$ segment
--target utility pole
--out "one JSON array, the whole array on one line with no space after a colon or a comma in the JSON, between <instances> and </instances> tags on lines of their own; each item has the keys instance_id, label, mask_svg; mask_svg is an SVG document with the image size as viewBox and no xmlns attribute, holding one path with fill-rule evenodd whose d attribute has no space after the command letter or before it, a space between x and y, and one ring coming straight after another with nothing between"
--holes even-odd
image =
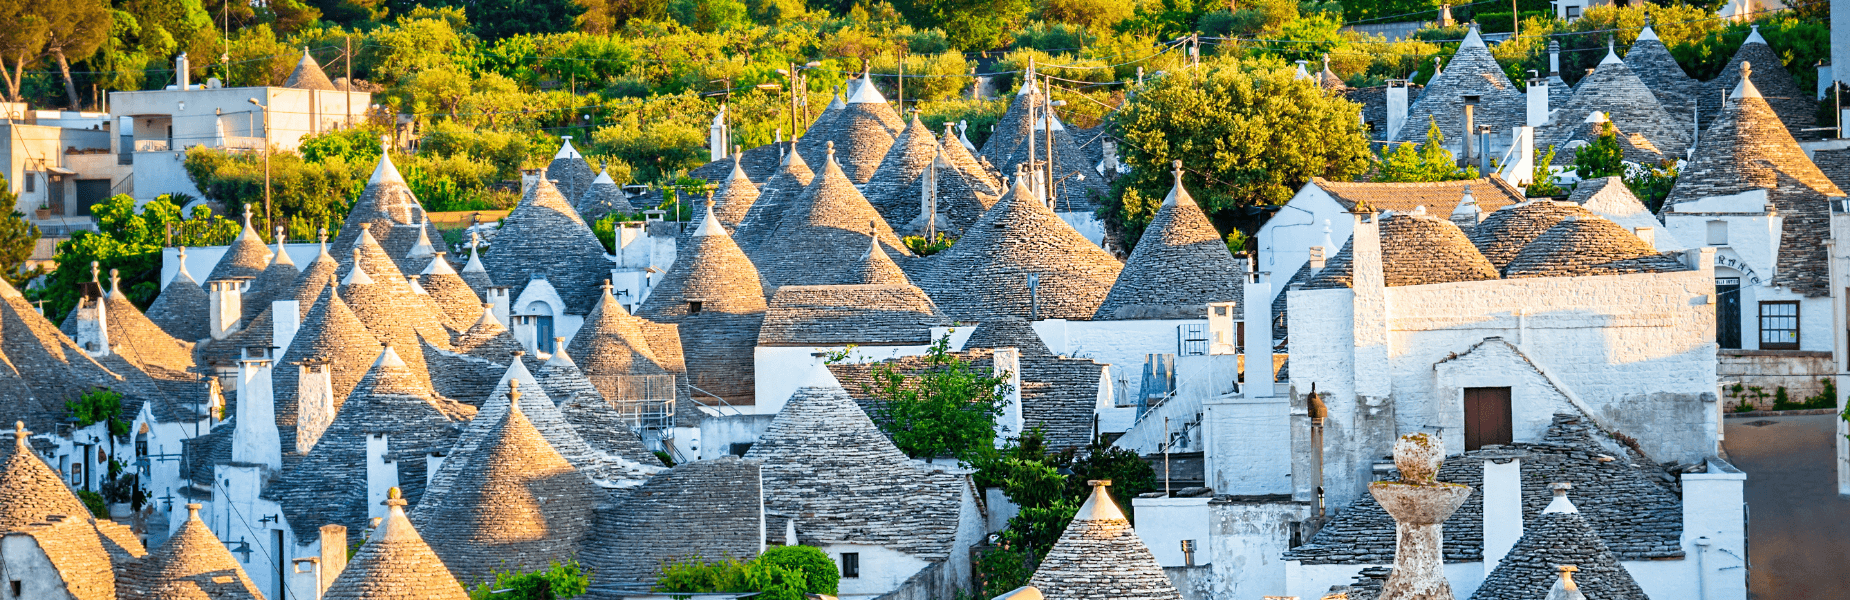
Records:
<instances>
[{"instance_id":1,"label":"utility pole","mask_svg":"<svg viewBox=\"0 0 1850 600\"><path fill-rule=\"evenodd\" d=\"M898 65L897 88L898 109L903 114L905 110L904 100L905 52L904 46L897 51L898 59Z\"/></svg>"},{"instance_id":2,"label":"utility pole","mask_svg":"<svg viewBox=\"0 0 1850 600\"><path fill-rule=\"evenodd\" d=\"M1054 186L1055 182L1054 175L1053 127L1054 115L1052 110L1054 105L1051 97L1052 83L1052 75L1043 75L1045 84L1044 88L1047 107L1043 115L1045 134L1045 172L1046 190L1044 201L1051 209L1057 202L1055 197Z\"/></svg>"},{"instance_id":3,"label":"utility pole","mask_svg":"<svg viewBox=\"0 0 1850 600\"><path fill-rule=\"evenodd\" d=\"M1036 120L1037 106L1035 99L1034 80L1034 59L1030 57L1028 67L1024 77L1025 83L1029 88L1028 124L1029 130L1026 135L1028 147L1026 166L1027 170L1018 170L1018 174L1026 174L1029 178L1028 186L1032 190L1037 190L1034 173L1037 169L1035 142L1035 136L1033 132L1033 126ZM1045 202L1044 194L1040 199Z\"/></svg>"},{"instance_id":4,"label":"utility pole","mask_svg":"<svg viewBox=\"0 0 1850 600\"><path fill-rule=\"evenodd\" d=\"M345 48L344 52L346 76L345 87L345 99L346 125L348 129L353 128L352 117L351 94L353 85L353 81L351 65L352 52L351 47L351 35L345 36Z\"/></svg>"},{"instance_id":5,"label":"utility pole","mask_svg":"<svg viewBox=\"0 0 1850 600\"><path fill-rule=\"evenodd\" d=\"M263 112L263 151L265 175L264 186L264 204L265 212L264 216L266 226L273 224L271 193L271 182L270 145L268 137L270 133L270 120L267 106L260 102L255 98L251 98L247 101Z\"/></svg>"},{"instance_id":6,"label":"utility pole","mask_svg":"<svg viewBox=\"0 0 1850 600\"><path fill-rule=\"evenodd\" d=\"M1520 36L1520 11L1516 0L1512 0L1512 39Z\"/></svg>"}]
</instances>

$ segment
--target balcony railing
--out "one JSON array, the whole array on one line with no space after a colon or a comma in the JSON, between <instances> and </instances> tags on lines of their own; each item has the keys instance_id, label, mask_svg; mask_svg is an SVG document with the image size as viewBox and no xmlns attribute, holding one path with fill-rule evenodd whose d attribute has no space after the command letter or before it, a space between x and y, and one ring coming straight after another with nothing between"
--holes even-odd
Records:
<instances>
[{"instance_id":1,"label":"balcony railing","mask_svg":"<svg viewBox=\"0 0 1850 600\"><path fill-rule=\"evenodd\" d=\"M169 151L171 147L171 141L166 139L151 139L147 140L135 140L134 147L135 152L162 152Z\"/></svg>"}]
</instances>

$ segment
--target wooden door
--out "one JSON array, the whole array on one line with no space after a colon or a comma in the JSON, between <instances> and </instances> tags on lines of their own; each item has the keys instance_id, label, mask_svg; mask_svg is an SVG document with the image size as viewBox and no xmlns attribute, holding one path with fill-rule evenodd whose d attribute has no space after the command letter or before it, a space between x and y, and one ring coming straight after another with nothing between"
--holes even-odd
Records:
<instances>
[{"instance_id":1,"label":"wooden door","mask_svg":"<svg viewBox=\"0 0 1850 600\"><path fill-rule=\"evenodd\" d=\"M1488 387L1484 388L1468 388L1464 389L1465 451L1476 450L1486 445L1507 445L1513 441L1513 432L1511 406L1511 387Z\"/></svg>"}]
</instances>

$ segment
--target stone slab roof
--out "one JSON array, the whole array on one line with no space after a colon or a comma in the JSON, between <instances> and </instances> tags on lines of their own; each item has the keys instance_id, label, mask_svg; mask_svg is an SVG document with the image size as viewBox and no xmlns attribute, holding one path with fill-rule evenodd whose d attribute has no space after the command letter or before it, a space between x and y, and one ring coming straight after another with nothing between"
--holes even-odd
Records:
<instances>
[{"instance_id":1,"label":"stone slab roof","mask_svg":"<svg viewBox=\"0 0 1850 600\"><path fill-rule=\"evenodd\" d=\"M662 565L695 557L705 560L749 560L763 550L766 530L760 463L728 455L717 459L682 464L656 476L629 494L624 502L599 506L596 523L580 556L597 585L640 587L654 585Z\"/></svg>"},{"instance_id":2,"label":"stone slab roof","mask_svg":"<svg viewBox=\"0 0 1850 600\"><path fill-rule=\"evenodd\" d=\"M1572 576L1584 598L1624 600L1647 600L1647 596L1610 550L1598 531L1564 499L1565 510L1553 507L1524 522L1524 534L1472 595L1472 600L1515 600L1546 597L1560 578L1559 565L1573 565L1576 570Z\"/></svg>"},{"instance_id":3,"label":"stone slab roof","mask_svg":"<svg viewBox=\"0 0 1850 600\"><path fill-rule=\"evenodd\" d=\"M787 207L797 203L798 198L815 179L815 173L801 154L794 152L784 154L784 161L759 190L759 196L738 226L737 243L743 247L753 247L771 234L784 217Z\"/></svg>"},{"instance_id":4,"label":"stone slab roof","mask_svg":"<svg viewBox=\"0 0 1850 600\"><path fill-rule=\"evenodd\" d=\"M547 569L552 563L569 561L580 548L580 540L590 529L593 508L603 497L603 492L553 448L515 402L511 402L474 448L461 449L443 461L458 466L455 478L442 491L430 493L413 513L413 521L458 581L492 583L496 569L523 572Z\"/></svg>"},{"instance_id":5,"label":"stone slab roof","mask_svg":"<svg viewBox=\"0 0 1850 600\"><path fill-rule=\"evenodd\" d=\"M495 237L493 249L482 259L492 280L510 286L510 298L519 298L527 283L536 276L544 276L557 290L566 304L564 313L582 315L589 311L597 296L597 283L607 278L613 264L608 260L602 244L557 188L547 181L541 181L533 186L515 209L506 217Z\"/></svg>"},{"instance_id":6,"label":"stone slab roof","mask_svg":"<svg viewBox=\"0 0 1850 600\"><path fill-rule=\"evenodd\" d=\"M1499 178L1490 178L1442 182L1339 182L1314 177L1312 183L1327 192L1346 209L1353 211L1360 205L1374 212L1389 210L1399 213L1411 212L1422 205L1432 215L1449 215L1456 209L1468 189L1482 211L1487 213L1505 206L1527 201L1523 193Z\"/></svg>"},{"instance_id":7,"label":"stone slab roof","mask_svg":"<svg viewBox=\"0 0 1850 600\"><path fill-rule=\"evenodd\" d=\"M1783 58L1766 43L1756 28L1731 58L1728 64L1716 78L1708 82L1704 96L1705 132L1702 137L1709 137L1708 131L1717 121L1716 114L1723 109L1719 104L1722 92L1731 92L1740 84L1743 63L1751 64L1751 78L1791 137L1803 140L1818 139L1821 132L1804 130L1816 126L1816 102L1814 93L1800 89L1784 66Z\"/></svg>"},{"instance_id":8,"label":"stone slab roof","mask_svg":"<svg viewBox=\"0 0 1850 600\"><path fill-rule=\"evenodd\" d=\"M1633 463L1637 457L1620 456L1610 461L1600 460L1605 454L1580 415L1557 415L1542 441L1473 451L1445 458L1438 479L1482 489L1483 461L1520 456L1524 522L1533 522L1553 498L1549 486L1560 481L1573 484L1581 513L1619 560L1681 559L1682 509L1679 496L1655 481L1663 472L1648 462ZM1395 545L1395 523L1371 496L1365 495L1343 510L1307 543L1288 551L1284 560L1299 560L1307 564L1392 564ZM1482 493L1475 493L1445 522L1444 557L1445 562L1482 562Z\"/></svg>"},{"instance_id":9,"label":"stone slab roof","mask_svg":"<svg viewBox=\"0 0 1850 600\"><path fill-rule=\"evenodd\" d=\"M0 395L9 399L0 403L0 423L23 421L29 429L51 432L56 424L62 423L68 411L64 403L98 387L111 388L124 394L124 412L130 414L140 409L140 403L159 394L152 380L125 362L115 363L119 372L92 358L41 314L11 285L0 281L0 352L6 365L0 368Z\"/></svg>"},{"instance_id":10,"label":"stone slab roof","mask_svg":"<svg viewBox=\"0 0 1850 600\"><path fill-rule=\"evenodd\" d=\"M1815 166L1840 189L1850 188L1850 148L1844 149L1821 149L1813 151L1811 158Z\"/></svg>"},{"instance_id":11,"label":"stone slab roof","mask_svg":"<svg viewBox=\"0 0 1850 600\"><path fill-rule=\"evenodd\" d=\"M391 160L389 152L382 154L373 174L345 218L338 234L332 242L332 248L344 250L353 246L362 232L368 232L377 239L390 239L394 226L421 225L433 229L421 205ZM338 253L335 258L344 264L351 257ZM441 239L434 231L429 231L433 239Z\"/></svg>"},{"instance_id":12,"label":"stone slab roof","mask_svg":"<svg viewBox=\"0 0 1850 600\"><path fill-rule=\"evenodd\" d=\"M175 339L146 317L118 288L103 298L111 350L131 365L152 377L173 380L191 380L195 378L191 372L195 366L193 342ZM61 327L61 333L75 337L77 311L71 311Z\"/></svg>"},{"instance_id":13,"label":"stone slab roof","mask_svg":"<svg viewBox=\"0 0 1850 600\"><path fill-rule=\"evenodd\" d=\"M247 208L242 232L227 249L225 253L206 278L206 282L232 278L258 278L268 266L272 258L271 252L264 244L257 231L250 224L250 216Z\"/></svg>"},{"instance_id":14,"label":"stone slab roof","mask_svg":"<svg viewBox=\"0 0 1850 600\"><path fill-rule=\"evenodd\" d=\"M1029 134L1033 135L1034 156L1037 161L1045 161L1049 155L1047 142L1049 125L1047 99L1037 88L1026 94L1017 94L1008 111L995 123L995 130L982 149L982 157L1003 173L1012 173L1029 160ZM1051 120L1055 189L1055 210L1059 212L1092 212L1109 189L1104 180L1094 169L1096 162L1080 149L1070 132L1061 124L1056 112ZM1037 118L1030 120L1028 113L1032 104Z\"/></svg>"},{"instance_id":15,"label":"stone slab roof","mask_svg":"<svg viewBox=\"0 0 1850 600\"><path fill-rule=\"evenodd\" d=\"M1583 80L1570 100L1551 115L1551 120L1536 133L1537 148L1549 145L1565 148L1569 140L1586 129L1584 122L1593 111L1603 112L1620 131L1641 135L1663 155L1682 156L1690 147L1692 127L1687 121L1680 121L1666 110L1640 77L1614 55L1610 56Z\"/></svg>"},{"instance_id":16,"label":"stone slab roof","mask_svg":"<svg viewBox=\"0 0 1850 600\"><path fill-rule=\"evenodd\" d=\"M742 167L736 164L731 175L720 182L711 197L714 204L714 215L731 231L735 231L745 219L760 196L759 190ZM696 213L699 217L704 218L704 213Z\"/></svg>"},{"instance_id":17,"label":"stone slab roof","mask_svg":"<svg viewBox=\"0 0 1850 600\"><path fill-rule=\"evenodd\" d=\"M686 367L677 324L659 323L631 315L610 295L609 288L604 287L601 300L587 316L583 325L567 347L580 358L576 361L585 375L598 376L685 373Z\"/></svg>"},{"instance_id":18,"label":"stone slab roof","mask_svg":"<svg viewBox=\"0 0 1850 600\"><path fill-rule=\"evenodd\" d=\"M1416 100L1410 100L1406 123L1393 141L1425 141L1430 123L1436 122L1445 139L1455 144L1462 140L1464 95L1477 95L1480 99L1474 114L1474 124L1481 126L1491 126L1494 131L1508 131L1511 127L1526 124L1526 98L1509 80L1478 34L1474 26L1440 73L1429 81Z\"/></svg>"},{"instance_id":19,"label":"stone slab roof","mask_svg":"<svg viewBox=\"0 0 1850 600\"><path fill-rule=\"evenodd\" d=\"M596 176L596 171L592 166L571 144L570 140L566 139L552 161L542 173L541 178L552 181L569 204L575 204L588 192Z\"/></svg>"},{"instance_id":20,"label":"stone slab roof","mask_svg":"<svg viewBox=\"0 0 1850 600\"><path fill-rule=\"evenodd\" d=\"M751 404L753 395L754 350L766 307L764 288L758 276L757 269L721 227L701 227L692 237L686 252L677 259L638 310L638 315L654 322L678 324L691 385L735 404Z\"/></svg>"},{"instance_id":21,"label":"stone slab roof","mask_svg":"<svg viewBox=\"0 0 1850 600\"><path fill-rule=\"evenodd\" d=\"M818 119L796 144L797 150L811 165L824 164L829 143L833 143L840 163L848 178L857 184L867 184L894 143L894 137L904 128L904 122L889 104L875 91L867 98L858 94L839 112L827 119Z\"/></svg>"},{"instance_id":22,"label":"stone slab roof","mask_svg":"<svg viewBox=\"0 0 1850 600\"><path fill-rule=\"evenodd\" d=\"M1807 158L1768 100L1758 97L1758 60L1743 97L1733 100L1699 139L1693 161L1684 168L1665 201L1666 213L1680 203L1765 189L1769 200L1783 218L1782 229L1772 283L1808 296L1827 296L1828 260L1825 241L1829 236L1829 199L1843 197L1845 193Z\"/></svg>"},{"instance_id":23,"label":"stone slab roof","mask_svg":"<svg viewBox=\"0 0 1850 600\"><path fill-rule=\"evenodd\" d=\"M911 220L899 214L909 208L913 217L918 214L918 197L911 192L917 188L920 177L933 163L940 150L937 139L915 114L896 139L863 190L865 196L893 228L901 228Z\"/></svg>"},{"instance_id":24,"label":"stone slab roof","mask_svg":"<svg viewBox=\"0 0 1850 600\"><path fill-rule=\"evenodd\" d=\"M772 297L758 337L760 346L865 345L919 345L931 343L931 327L951 325L950 320L941 315L923 291L911 285L828 285L824 286L784 286Z\"/></svg>"},{"instance_id":25,"label":"stone slab roof","mask_svg":"<svg viewBox=\"0 0 1850 600\"><path fill-rule=\"evenodd\" d=\"M1020 183L979 219L951 249L934 256L914 281L927 291L945 312L955 318L976 320L998 316L1053 318L1088 320L1096 313L1122 269L1122 263L1077 232ZM1039 277L1038 293L1031 295L1027 284L1030 274Z\"/></svg>"},{"instance_id":26,"label":"stone slab roof","mask_svg":"<svg viewBox=\"0 0 1850 600\"><path fill-rule=\"evenodd\" d=\"M647 448L641 438L632 430L630 422L623 417L574 363L563 350L553 353L549 360L532 369L533 375L549 398L553 400L565 420L592 450L621 458L648 467L663 467L660 459ZM680 375L676 380L684 381L685 377ZM684 403L682 398L676 398L677 403Z\"/></svg>"},{"instance_id":27,"label":"stone slab roof","mask_svg":"<svg viewBox=\"0 0 1850 600\"><path fill-rule=\"evenodd\" d=\"M1370 139L1385 139L1387 131L1387 108L1386 85L1360 88L1349 88L1341 91L1341 96L1362 106L1362 123L1370 129ZM1417 101L1425 86L1410 85L1408 87L1408 101L1409 105Z\"/></svg>"},{"instance_id":28,"label":"stone slab roof","mask_svg":"<svg viewBox=\"0 0 1850 600\"><path fill-rule=\"evenodd\" d=\"M624 214L638 212L637 208L629 202L628 194L604 172L601 172L588 189L578 200L573 207L587 223L594 223L611 214Z\"/></svg>"},{"instance_id":29,"label":"stone slab roof","mask_svg":"<svg viewBox=\"0 0 1850 600\"><path fill-rule=\"evenodd\" d=\"M1042 561L1029 581L1048 600L1180 600L1181 596L1111 498L1105 486L1095 486L1091 495Z\"/></svg>"},{"instance_id":30,"label":"stone slab roof","mask_svg":"<svg viewBox=\"0 0 1850 600\"><path fill-rule=\"evenodd\" d=\"M61 516L54 520L41 515L39 520L8 530L7 536L28 536L45 555L63 584L64 592L74 600L118 600L129 587L126 581L119 587L116 564L98 527L86 512Z\"/></svg>"},{"instance_id":31,"label":"stone slab roof","mask_svg":"<svg viewBox=\"0 0 1850 600\"><path fill-rule=\"evenodd\" d=\"M1099 320L1207 317L1207 303L1238 302L1244 294L1244 274L1215 227L1181 184L1179 169L1176 183L1145 231L1110 291L1093 318Z\"/></svg>"},{"instance_id":32,"label":"stone slab roof","mask_svg":"<svg viewBox=\"0 0 1850 600\"><path fill-rule=\"evenodd\" d=\"M1507 206L1488 213L1469 234L1470 240L1495 268L1501 271L1530 243L1554 226L1570 218L1594 218L1598 216L1576 203L1539 199Z\"/></svg>"},{"instance_id":33,"label":"stone slab roof","mask_svg":"<svg viewBox=\"0 0 1850 600\"><path fill-rule=\"evenodd\" d=\"M448 261L440 256L419 276L419 286L428 293L429 300L440 310L439 315L446 327L454 331L465 331L478 319L483 307L483 300L467 282L451 268Z\"/></svg>"},{"instance_id":34,"label":"stone slab roof","mask_svg":"<svg viewBox=\"0 0 1850 600\"><path fill-rule=\"evenodd\" d=\"M1499 279L1498 271L1477 249L1460 229L1448 220L1422 215L1417 212L1409 214L1396 214L1380 219L1380 243L1385 284L1390 287ZM1326 267L1305 285L1305 289L1326 289L1350 287L1353 274L1352 242L1346 242L1341 251L1326 262Z\"/></svg>"},{"instance_id":35,"label":"stone slab roof","mask_svg":"<svg viewBox=\"0 0 1850 600\"><path fill-rule=\"evenodd\" d=\"M427 476L426 460L432 452L449 452L463 425L475 415L475 408L437 395L428 383L414 376L389 345L345 402L339 406L333 421L310 451L263 491L262 498L278 501L298 539L312 539L319 525L341 524L356 532L369 526L367 488L367 437L383 433L387 438L387 458L396 462L408 497L421 498Z\"/></svg>"},{"instance_id":36,"label":"stone slab roof","mask_svg":"<svg viewBox=\"0 0 1850 600\"><path fill-rule=\"evenodd\" d=\"M963 138L955 131L952 123L946 122L944 131L938 139L940 146L944 150L947 160L967 177L981 184L978 190L997 198L1006 191L1000 172L963 144Z\"/></svg>"},{"instance_id":37,"label":"stone slab roof","mask_svg":"<svg viewBox=\"0 0 1850 600\"><path fill-rule=\"evenodd\" d=\"M188 505L189 516L165 543L131 566L133 586L124 599L173 600L260 600L264 596L228 549L198 516L198 505Z\"/></svg>"},{"instance_id":38,"label":"stone slab roof","mask_svg":"<svg viewBox=\"0 0 1850 600\"><path fill-rule=\"evenodd\" d=\"M334 91L338 90L309 52L304 48L302 57L298 64L284 82L283 87L299 89Z\"/></svg>"},{"instance_id":39,"label":"stone slab roof","mask_svg":"<svg viewBox=\"0 0 1850 600\"><path fill-rule=\"evenodd\" d=\"M709 162L689 172L689 176L706 180L715 184L723 182L731 176L735 160L753 182L765 182L777 171L782 161L782 153L779 143L770 143L747 149L731 157Z\"/></svg>"},{"instance_id":40,"label":"stone slab roof","mask_svg":"<svg viewBox=\"0 0 1850 600\"><path fill-rule=\"evenodd\" d=\"M1672 272L1691 270L1673 255L1662 253L1631 232L1604 218L1572 218L1553 226L1517 254L1507 266L1506 276L1510 278L1577 276Z\"/></svg>"},{"instance_id":41,"label":"stone slab roof","mask_svg":"<svg viewBox=\"0 0 1850 600\"><path fill-rule=\"evenodd\" d=\"M184 268L184 248L181 248L181 269L150 305L146 314L148 318L174 338L187 341L197 341L210 337L208 325L210 305L210 299L201 286Z\"/></svg>"},{"instance_id":42,"label":"stone slab roof","mask_svg":"<svg viewBox=\"0 0 1850 600\"><path fill-rule=\"evenodd\" d=\"M59 514L75 519L87 516L89 512L64 482L58 471L49 466L28 444L27 437L30 433L16 423L15 431L11 432L15 439L9 443L0 443L0 451L5 453L0 462L0 530L12 531L30 524L44 521L46 515Z\"/></svg>"},{"instance_id":43,"label":"stone slab roof","mask_svg":"<svg viewBox=\"0 0 1850 600\"><path fill-rule=\"evenodd\" d=\"M302 322L289 348L284 351L272 373L275 402L274 410L279 430L282 452L286 454L297 452L296 433L300 407L299 392L301 364L310 363L327 365L333 390L334 409L338 409L354 390L370 367L380 347L380 340L369 331L330 287L325 289Z\"/></svg>"},{"instance_id":44,"label":"stone slab roof","mask_svg":"<svg viewBox=\"0 0 1850 600\"><path fill-rule=\"evenodd\" d=\"M301 275L299 270L279 243L277 249L272 252L272 261L242 295L240 302L243 307L242 322L246 324L273 301L290 299L287 295L295 286L295 281Z\"/></svg>"},{"instance_id":45,"label":"stone slab roof","mask_svg":"<svg viewBox=\"0 0 1850 600\"><path fill-rule=\"evenodd\" d=\"M947 473L909 460L875 426L842 388L800 387L744 458L761 461L766 511L793 516L799 541L807 545L854 543L880 546L930 562L949 560L960 521L961 507L970 485L966 476Z\"/></svg>"},{"instance_id":46,"label":"stone slab roof","mask_svg":"<svg viewBox=\"0 0 1850 600\"><path fill-rule=\"evenodd\" d=\"M1631 46L1624 58L1624 62L1657 98L1661 106L1682 126L1693 132L1695 109L1693 103L1705 92L1706 86L1686 74L1648 24Z\"/></svg>"},{"instance_id":47,"label":"stone slab roof","mask_svg":"<svg viewBox=\"0 0 1850 600\"><path fill-rule=\"evenodd\" d=\"M822 171L794 204L783 206L783 216L775 229L751 249L750 257L769 288L787 285L834 285L858 283L861 279L858 267L872 237L879 240L887 252L908 257L912 254L876 210L856 188L832 152L827 155Z\"/></svg>"},{"instance_id":48,"label":"stone slab roof","mask_svg":"<svg viewBox=\"0 0 1850 600\"><path fill-rule=\"evenodd\" d=\"M346 567L326 591L325 600L468 600L468 594L439 557L420 536L404 513L406 501L400 498L399 490L394 489L387 500L388 510L373 538L361 546Z\"/></svg>"}]
</instances>

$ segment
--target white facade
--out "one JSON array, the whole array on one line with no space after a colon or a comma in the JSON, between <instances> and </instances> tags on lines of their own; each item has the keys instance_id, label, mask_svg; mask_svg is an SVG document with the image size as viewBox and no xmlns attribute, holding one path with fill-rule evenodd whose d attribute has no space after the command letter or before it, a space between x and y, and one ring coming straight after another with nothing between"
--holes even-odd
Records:
<instances>
[{"instance_id":1,"label":"white facade","mask_svg":"<svg viewBox=\"0 0 1850 600\"><path fill-rule=\"evenodd\" d=\"M1312 183L1306 185L1259 229L1257 236L1257 271L1270 274L1277 285L1268 302L1285 292L1284 283L1309 261L1311 247L1324 247L1324 257L1334 257L1351 235L1354 225L1347 208L1325 190Z\"/></svg>"},{"instance_id":2,"label":"white facade","mask_svg":"<svg viewBox=\"0 0 1850 600\"><path fill-rule=\"evenodd\" d=\"M1715 247L1714 265L1718 318L1730 312L1738 312L1738 318L1718 321L1724 346L1749 350L1782 350L1831 351L1835 337L1829 297L1809 297L1772 284L1775 276L1784 220L1773 208L1765 190L1753 190L1739 194L1678 203L1664 213L1664 232L1687 244L1698 244ZM1784 311L1797 311L1796 330L1762 328L1764 312L1770 325L1784 323Z\"/></svg>"},{"instance_id":3,"label":"white facade","mask_svg":"<svg viewBox=\"0 0 1850 600\"><path fill-rule=\"evenodd\" d=\"M121 122L107 114L19 110L0 126L0 175L5 177L9 191L19 196L12 208L44 226L56 226L71 223L88 223L88 206L102 201L113 195L133 192L132 169L122 155Z\"/></svg>"},{"instance_id":4,"label":"white facade","mask_svg":"<svg viewBox=\"0 0 1850 600\"><path fill-rule=\"evenodd\" d=\"M117 92L110 93L110 104L116 114L133 120L132 154L135 185L134 195L139 203L151 200L163 194L178 193L198 197L203 195L186 174L183 163L186 150L197 145L234 151L260 151L267 146L277 151L294 151L305 137L341 128L363 118L371 99L370 93L271 87L228 88L205 86L189 86L185 89ZM267 128L263 110L250 102L254 100L269 110Z\"/></svg>"}]
</instances>

